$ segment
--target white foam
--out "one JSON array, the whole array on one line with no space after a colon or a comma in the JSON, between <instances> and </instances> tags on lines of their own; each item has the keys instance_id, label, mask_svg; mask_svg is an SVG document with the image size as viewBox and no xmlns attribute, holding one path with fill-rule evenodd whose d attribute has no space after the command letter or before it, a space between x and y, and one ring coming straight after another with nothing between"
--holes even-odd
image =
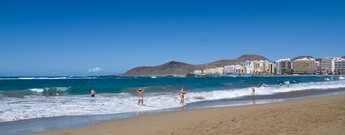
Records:
<instances>
[{"instance_id":1,"label":"white foam","mask_svg":"<svg viewBox=\"0 0 345 135\"><path fill-rule=\"evenodd\" d=\"M56 89L58 91L66 91L71 87L56 87L53 89Z\"/></svg>"},{"instance_id":2,"label":"white foam","mask_svg":"<svg viewBox=\"0 0 345 135\"><path fill-rule=\"evenodd\" d=\"M35 92L39 92L39 93L44 91L44 89L40 88L33 88L28 90Z\"/></svg>"},{"instance_id":3,"label":"white foam","mask_svg":"<svg viewBox=\"0 0 345 135\"><path fill-rule=\"evenodd\" d=\"M11 97L2 97L0 100L0 122L7 121L11 121L36 118L59 116L84 115L114 114L119 113L155 110L179 107L179 98L177 93L167 92L160 92L158 93L145 93L144 102L146 106L138 106L137 103L138 98L134 95L127 93L105 94L97 94L95 98L90 97L90 95L77 95L61 96L57 97L53 96L48 96L28 95L23 98ZM268 95L277 93L313 89L325 90L329 89L345 87L345 80L339 80L337 81L314 82L310 83L291 84L288 86L279 86L279 85L264 87L256 87L255 95ZM242 88L240 89L216 90L212 91L194 92L189 92L187 89L187 94L185 95L187 104L207 100L227 99L251 95L251 88Z\"/></svg>"},{"instance_id":4,"label":"white foam","mask_svg":"<svg viewBox=\"0 0 345 135\"><path fill-rule=\"evenodd\" d=\"M345 78L345 76L339 76L339 80L344 80Z\"/></svg>"},{"instance_id":5,"label":"white foam","mask_svg":"<svg viewBox=\"0 0 345 135\"><path fill-rule=\"evenodd\" d=\"M66 91L71 87L48 87L44 88L32 88L28 90L35 92L39 92L40 93L45 91L46 90L51 90L62 91Z\"/></svg>"},{"instance_id":6,"label":"white foam","mask_svg":"<svg viewBox=\"0 0 345 135\"><path fill-rule=\"evenodd\" d=\"M55 79L67 79L67 77L21 77L17 79L22 80L31 80L36 79L40 80Z\"/></svg>"}]
</instances>

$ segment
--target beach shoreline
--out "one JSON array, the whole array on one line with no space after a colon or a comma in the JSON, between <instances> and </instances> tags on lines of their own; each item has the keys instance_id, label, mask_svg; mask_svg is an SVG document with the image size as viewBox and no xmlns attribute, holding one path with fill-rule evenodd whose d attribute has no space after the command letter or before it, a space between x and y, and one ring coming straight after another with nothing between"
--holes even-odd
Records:
<instances>
[{"instance_id":1,"label":"beach shoreline","mask_svg":"<svg viewBox=\"0 0 345 135\"><path fill-rule=\"evenodd\" d=\"M275 103L242 106L228 107L213 108L192 110L176 112L168 112L151 115L142 115L138 117L112 121L112 120L104 122L95 125L80 128L34 133L38 135L43 134L53 135L60 134L110 134L119 133L124 135L139 134L145 135L166 134L241 134L339 134L344 132L345 122L345 93L339 95L308 98Z\"/></svg>"}]
</instances>

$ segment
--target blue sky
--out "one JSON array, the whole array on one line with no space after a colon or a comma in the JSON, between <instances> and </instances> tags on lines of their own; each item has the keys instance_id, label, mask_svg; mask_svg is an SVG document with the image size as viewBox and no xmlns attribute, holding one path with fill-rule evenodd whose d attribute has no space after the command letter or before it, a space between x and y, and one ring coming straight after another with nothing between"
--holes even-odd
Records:
<instances>
[{"instance_id":1,"label":"blue sky","mask_svg":"<svg viewBox=\"0 0 345 135\"><path fill-rule=\"evenodd\" d=\"M200 64L222 59L235 58L243 54L258 54L263 55L272 60L287 57L293 57L301 55L311 55L316 57L333 56L345 56L345 2L341 1L295 0L286 1L282 0L273 0L269 1L261 0L252 1L246 0L226 0L222 1L212 0L207 1L199 0L159 0L155 1L131 0L116 1L88 0L11 0L9 1L0 1L0 76L23 75L90 75L113 74L121 73L135 66L152 65L158 65L171 60L181 61L193 64Z\"/></svg>"}]
</instances>

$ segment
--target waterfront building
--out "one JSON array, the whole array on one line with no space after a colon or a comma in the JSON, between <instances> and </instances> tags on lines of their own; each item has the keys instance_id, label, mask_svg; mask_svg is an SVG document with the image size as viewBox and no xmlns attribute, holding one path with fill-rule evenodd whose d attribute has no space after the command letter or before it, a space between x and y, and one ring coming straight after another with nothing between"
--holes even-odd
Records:
<instances>
[{"instance_id":1,"label":"waterfront building","mask_svg":"<svg viewBox=\"0 0 345 135\"><path fill-rule=\"evenodd\" d=\"M288 58L284 58L286 59L278 59L276 62L276 74L282 75L283 74L290 74L294 73L292 71L291 63L292 64L291 60Z\"/></svg>"},{"instance_id":2,"label":"waterfront building","mask_svg":"<svg viewBox=\"0 0 345 135\"><path fill-rule=\"evenodd\" d=\"M262 71L262 66L260 62L258 61L252 61L254 68L253 66L254 70L254 74L260 74Z\"/></svg>"},{"instance_id":3,"label":"waterfront building","mask_svg":"<svg viewBox=\"0 0 345 135\"><path fill-rule=\"evenodd\" d=\"M335 59L331 57L326 57L322 59L321 60L321 73L324 74L334 74L335 72Z\"/></svg>"},{"instance_id":4,"label":"waterfront building","mask_svg":"<svg viewBox=\"0 0 345 135\"><path fill-rule=\"evenodd\" d=\"M249 74L256 74L260 75L265 74L272 74L276 71L274 70L275 66L274 63L271 62L267 60L262 60L256 61L256 60L254 61L248 61L244 62L243 67L243 69L244 73Z\"/></svg>"},{"instance_id":5,"label":"waterfront building","mask_svg":"<svg viewBox=\"0 0 345 135\"><path fill-rule=\"evenodd\" d=\"M338 57L336 58L335 59L335 71L334 69L335 74L345 74L345 57Z\"/></svg>"},{"instance_id":6,"label":"waterfront building","mask_svg":"<svg viewBox=\"0 0 345 135\"><path fill-rule=\"evenodd\" d=\"M309 56L301 56L296 58L295 58L292 63L292 67L294 75L295 74L315 74L316 72L316 61L313 57Z\"/></svg>"},{"instance_id":7,"label":"waterfront building","mask_svg":"<svg viewBox=\"0 0 345 135\"><path fill-rule=\"evenodd\" d=\"M213 75L217 74L220 75L224 74L224 67L216 67L214 68L208 68L204 70L203 69L203 74L209 75Z\"/></svg>"},{"instance_id":8,"label":"waterfront building","mask_svg":"<svg viewBox=\"0 0 345 135\"><path fill-rule=\"evenodd\" d=\"M266 60L260 60L259 63L259 69L258 74L266 74L267 73L268 61Z\"/></svg>"},{"instance_id":9,"label":"waterfront building","mask_svg":"<svg viewBox=\"0 0 345 135\"><path fill-rule=\"evenodd\" d=\"M247 61L243 63L244 71L245 74L254 74L254 62L252 61Z\"/></svg>"},{"instance_id":10,"label":"waterfront building","mask_svg":"<svg viewBox=\"0 0 345 135\"><path fill-rule=\"evenodd\" d=\"M242 74L243 72L243 67L240 65L228 65L224 67L224 74Z\"/></svg>"},{"instance_id":11,"label":"waterfront building","mask_svg":"<svg viewBox=\"0 0 345 135\"><path fill-rule=\"evenodd\" d=\"M194 70L193 74L194 73L196 75L202 75L203 74L202 70Z\"/></svg>"},{"instance_id":12,"label":"waterfront building","mask_svg":"<svg viewBox=\"0 0 345 135\"><path fill-rule=\"evenodd\" d=\"M318 58L316 59L315 60L315 64L316 74L322 74L321 64L321 60L323 59Z\"/></svg>"},{"instance_id":13,"label":"waterfront building","mask_svg":"<svg viewBox=\"0 0 345 135\"><path fill-rule=\"evenodd\" d=\"M275 63L272 62L268 62L268 64L266 68L266 73L269 74L275 74L276 70L275 72L276 67Z\"/></svg>"}]
</instances>

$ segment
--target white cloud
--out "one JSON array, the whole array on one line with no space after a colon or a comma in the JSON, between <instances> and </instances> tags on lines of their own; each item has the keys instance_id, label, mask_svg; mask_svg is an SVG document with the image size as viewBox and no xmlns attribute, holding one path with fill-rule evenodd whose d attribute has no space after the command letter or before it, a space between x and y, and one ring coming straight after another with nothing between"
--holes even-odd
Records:
<instances>
[{"instance_id":1,"label":"white cloud","mask_svg":"<svg viewBox=\"0 0 345 135\"><path fill-rule=\"evenodd\" d=\"M99 72L103 70L103 68L101 67L95 67L87 70L89 71L87 72Z\"/></svg>"}]
</instances>

